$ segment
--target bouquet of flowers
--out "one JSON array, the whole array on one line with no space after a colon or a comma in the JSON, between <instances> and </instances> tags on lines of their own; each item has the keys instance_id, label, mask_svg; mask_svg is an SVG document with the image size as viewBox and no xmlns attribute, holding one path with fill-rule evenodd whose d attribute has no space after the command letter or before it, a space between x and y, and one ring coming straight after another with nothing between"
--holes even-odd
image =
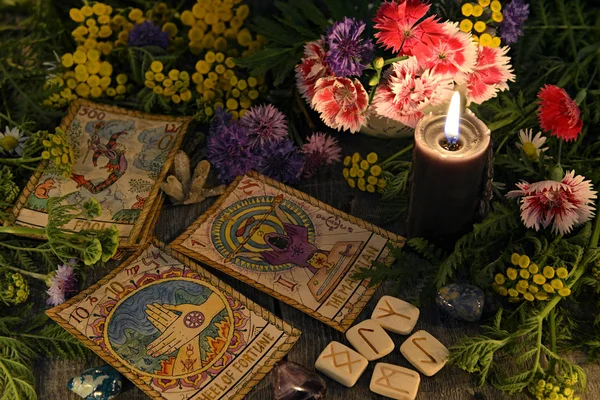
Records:
<instances>
[{"instance_id":1,"label":"bouquet of flowers","mask_svg":"<svg viewBox=\"0 0 600 400\"><path fill-rule=\"evenodd\" d=\"M401 0L382 3L373 20L374 38L367 36L367 22L347 17L333 24L319 40L306 43L304 56L295 69L297 88L309 105L318 113L325 124L331 128L355 133L368 124L370 118L387 118L413 128L424 113L436 110L448 102L454 90L462 91L468 103L480 104L496 96L498 92L509 89L507 82L514 80L507 46L501 46L502 37L507 44L514 40L522 30L522 20L511 15L511 6L506 6L504 14L500 12L502 6L499 1L480 0L477 4L465 3L462 14L467 17L461 23L442 21L435 15L428 15L431 6L419 0ZM510 21L512 29L498 29L498 21ZM474 29L479 36L470 33Z\"/></svg>"}]
</instances>

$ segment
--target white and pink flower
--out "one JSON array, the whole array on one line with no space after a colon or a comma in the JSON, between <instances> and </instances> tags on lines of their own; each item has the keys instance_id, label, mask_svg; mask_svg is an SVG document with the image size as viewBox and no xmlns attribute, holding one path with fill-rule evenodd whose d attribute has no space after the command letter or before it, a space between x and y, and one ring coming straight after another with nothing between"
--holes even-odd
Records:
<instances>
[{"instance_id":1,"label":"white and pink flower","mask_svg":"<svg viewBox=\"0 0 600 400\"><path fill-rule=\"evenodd\" d=\"M552 231L556 234L568 234L574 226L582 224L590 220L594 215L594 209L593 200L597 198L597 192L593 189L592 182L579 175L575 176L574 170L566 173L561 182L549 180L532 183L522 182L517 185L518 189L507 193L507 198L520 198L521 217L526 227L535 229L537 232L541 227L545 228L552 224Z\"/></svg>"},{"instance_id":2,"label":"white and pink flower","mask_svg":"<svg viewBox=\"0 0 600 400\"><path fill-rule=\"evenodd\" d=\"M421 68L416 57L409 57L408 59L394 63L384 74L384 80L377 89L373 102L373 106L377 114L400 122L411 127L415 127L418 120L422 118L426 108L436 106L444 103L451 97L454 84L451 78L444 77L438 74L434 74L431 70Z\"/></svg>"},{"instance_id":3,"label":"white and pink flower","mask_svg":"<svg viewBox=\"0 0 600 400\"><path fill-rule=\"evenodd\" d=\"M468 99L473 103L480 104L496 96L499 91L503 91L508 89L507 81L514 81L515 79L510 62L510 58L506 55L510 47L494 48L480 45L477 49L477 60L473 72L467 75L466 83Z\"/></svg>"},{"instance_id":4,"label":"white and pink flower","mask_svg":"<svg viewBox=\"0 0 600 400\"><path fill-rule=\"evenodd\" d=\"M324 77L333 75L332 74L325 60L327 53L324 47L324 39L319 40L306 43L304 53L305 57L302 58L302 62L295 67L295 71L297 86L300 93L306 101L310 103L314 94L314 87L318 79Z\"/></svg>"},{"instance_id":5,"label":"white and pink flower","mask_svg":"<svg viewBox=\"0 0 600 400\"><path fill-rule=\"evenodd\" d=\"M463 83L466 79L466 75L472 72L476 63L477 51L470 34L460 31L457 23L445 22L442 27L444 34L437 36L432 36L431 40L417 45L413 54L417 57L421 66L426 69L431 69L434 74L452 78L457 83Z\"/></svg>"},{"instance_id":6,"label":"white and pink flower","mask_svg":"<svg viewBox=\"0 0 600 400\"><path fill-rule=\"evenodd\" d=\"M327 126L339 130L348 130L352 133L359 131L362 126L366 124L368 113L368 95L364 88L358 79L331 77L327 77L318 79L314 88L314 93L311 104L314 110L321 114L321 118Z\"/></svg>"}]
</instances>

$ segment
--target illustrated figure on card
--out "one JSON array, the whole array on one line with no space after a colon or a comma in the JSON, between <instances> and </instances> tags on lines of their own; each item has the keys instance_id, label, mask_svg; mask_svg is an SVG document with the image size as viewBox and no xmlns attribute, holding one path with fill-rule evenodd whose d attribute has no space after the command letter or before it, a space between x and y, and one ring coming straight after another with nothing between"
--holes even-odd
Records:
<instances>
[{"instance_id":1,"label":"illustrated figure on card","mask_svg":"<svg viewBox=\"0 0 600 400\"><path fill-rule=\"evenodd\" d=\"M303 193L255 173L250 173L236 179L226 190L223 196L183 234L170 245L190 257L209 264L298 308L341 330L348 327L374 291L367 280L355 277L362 271L370 269L373 262L391 263L389 243L401 244L403 239L363 221L334 209Z\"/></svg>"}]
</instances>

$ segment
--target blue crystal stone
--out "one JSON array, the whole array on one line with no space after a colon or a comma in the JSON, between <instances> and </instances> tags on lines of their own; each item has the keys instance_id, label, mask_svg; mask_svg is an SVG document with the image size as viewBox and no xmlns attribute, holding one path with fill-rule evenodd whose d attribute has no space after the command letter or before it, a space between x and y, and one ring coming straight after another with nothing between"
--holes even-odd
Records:
<instances>
[{"instance_id":1,"label":"blue crystal stone","mask_svg":"<svg viewBox=\"0 0 600 400\"><path fill-rule=\"evenodd\" d=\"M120 373L110 366L106 365L95 368L88 369L81 374L70 379L66 387L86 400L109 400L113 399L120 393L122 386L122 377Z\"/></svg>"},{"instance_id":2,"label":"blue crystal stone","mask_svg":"<svg viewBox=\"0 0 600 400\"><path fill-rule=\"evenodd\" d=\"M484 306L484 292L479 288L469 284L459 284L455 283L443 287L439 290L436 296L436 303L440 308L444 310L452 317L456 319L468 322L478 321L481 317Z\"/></svg>"}]
</instances>

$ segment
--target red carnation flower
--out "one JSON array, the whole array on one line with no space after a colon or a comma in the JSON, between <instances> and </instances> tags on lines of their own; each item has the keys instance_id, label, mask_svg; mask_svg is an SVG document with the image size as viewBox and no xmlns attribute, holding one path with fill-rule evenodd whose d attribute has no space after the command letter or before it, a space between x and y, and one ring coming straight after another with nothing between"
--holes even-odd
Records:
<instances>
[{"instance_id":1,"label":"red carnation flower","mask_svg":"<svg viewBox=\"0 0 600 400\"><path fill-rule=\"evenodd\" d=\"M397 1L387 2L382 3L376 14L374 20L375 24L373 27L379 31L374 35L385 49L390 49L395 53L401 52L401 54L414 55L413 52L415 45L433 40L433 37L443 35L442 25L432 16L427 18L419 23L417 22L425 16L430 6L418 0L401 0Z\"/></svg>"},{"instance_id":2,"label":"red carnation flower","mask_svg":"<svg viewBox=\"0 0 600 400\"><path fill-rule=\"evenodd\" d=\"M581 132L583 123L580 118L580 110L578 106L569 96L565 90L554 85L547 85L542 88L538 94L540 101L538 115L542 129L565 141L575 140Z\"/></svg>"}]
</instances>

